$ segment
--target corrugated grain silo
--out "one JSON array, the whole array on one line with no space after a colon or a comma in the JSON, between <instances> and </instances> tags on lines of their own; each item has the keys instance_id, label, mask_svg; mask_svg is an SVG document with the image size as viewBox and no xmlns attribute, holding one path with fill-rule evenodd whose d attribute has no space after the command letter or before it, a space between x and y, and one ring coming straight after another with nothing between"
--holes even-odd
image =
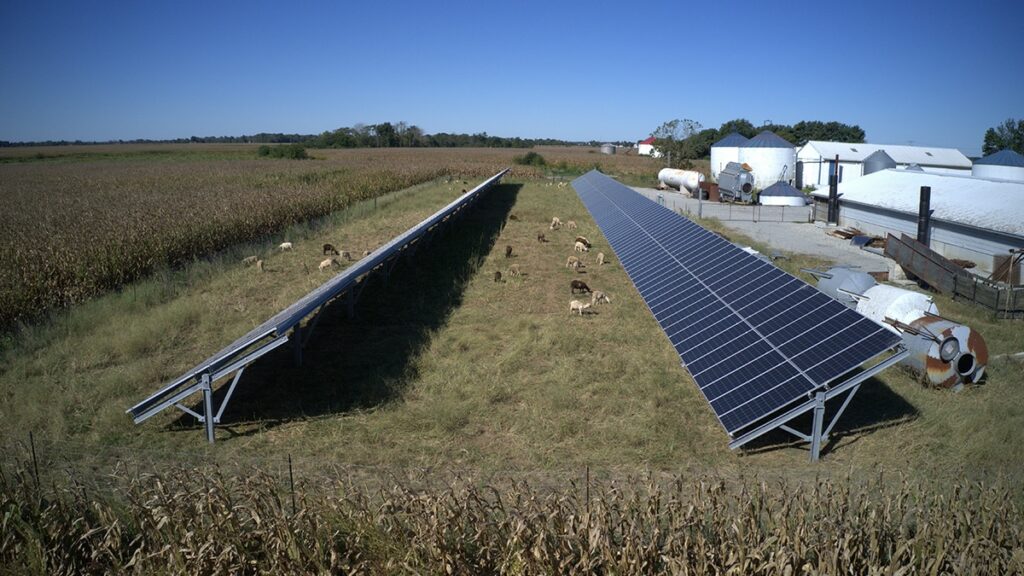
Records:
<instances>
[{"instance_id":1,"label":"corrugated grain silo","mask_svg":"<svg viewBox=\"0 0 1024 576\"><path fill-rule=\"evenodd\" d=\"M767 129L739 146L739 161L749 165L754 176L756 188L763 189L778 181L786 181L795 177L794 172L796 160L796 149L792 144Z\"/></svg>"},{"instance_id":2,"label":"corrugated grain silo","mask_svg":"<svg viewBox=\"0 0 1024 576\"><path fill-rule=\"evenodd\" d=\"M738 132L734 132L720 140L711 146L710 155L712 178L717 182L719 173L730 162L739 162L739 146L749 140Z\"/></svg>"},{"instance_id":3,"label":"corrugated grain silo","mask_svg":"<svg viewBox=\"0 0 1024 576\"><path fill-rule=\"evenodd\" d=\"M973 162L972 176L991 179L997 179L1024 182L1024 156L1012 150L1005 149Z\"/></svg>"}]
</instances>

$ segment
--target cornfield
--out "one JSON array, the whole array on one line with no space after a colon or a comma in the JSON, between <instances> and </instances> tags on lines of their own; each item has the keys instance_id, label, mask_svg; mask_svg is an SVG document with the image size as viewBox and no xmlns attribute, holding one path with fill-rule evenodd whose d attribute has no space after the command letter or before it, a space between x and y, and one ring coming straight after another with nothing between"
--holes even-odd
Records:
<instances>
[{"instance_id":1,"label":"cornfield","mask_svg":"<svg viewBox=\"0 0 1024 576\"><path fill-rule=\"evenodd\" d=\"M258 471L230 476L217 471L182 470L162 475L113 474L100 493L73 480L41 486L31 472L19 469L0 473L0 563L12 572L59 574L108 573L209 573L634 574L1021 574L1024 569L1024 540L1020 513L1009 493L978 484L950 485L938 493L909 482L819 480L805 484L701 478L571 484L562 489L536 489L523 480L483 486L457 478L416 488L398 481L371 489L339 481L307 482L292 491L276 477Z\"/></svg>"},{"instance_id":2,"label":"cornfield","mask_svg":"<svg viewBox=\"0 0 1024 576\"><path fill-rule=\"evenodd\" d=\"M211 146L207 155L186 153L183 146L167 146L165 152L125 148L125 156L114 156L115 146L95 150L98 161L77 149L53 151L70 155L71 160L0 163L0 226L5 232L0 242L0 330L117 288L163 267L174 267L242 242L264 239L286 228L347 207L356 202L441 177L478 181L510 165L516 150L418 149L313 151L318 160L299 162L257 159L254 147L250 158L236 146L222 152ZM574 149L553 149L552 158L569 158L571 167L587 159ZM542 174L534 167L516 167L512 177L535 177ZM623 170L638 158L618 160Z\"/></svg>"}]
</instances>

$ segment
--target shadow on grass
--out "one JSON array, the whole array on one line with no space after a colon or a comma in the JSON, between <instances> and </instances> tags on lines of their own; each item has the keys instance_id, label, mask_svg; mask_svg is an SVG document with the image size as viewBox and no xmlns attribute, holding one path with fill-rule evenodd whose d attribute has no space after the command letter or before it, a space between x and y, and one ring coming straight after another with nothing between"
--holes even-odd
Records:
<instances>
[{"instance_id":1,"label":"shadow on grass","mask_svg":"<svg viewBox=\"0 0 1024 576\"><path fill-rule=\"evenodd\" d=\"M917 418L919 414L918 410L882 381L876 378L869 378L861 384L860 388L830 433L828 442L822 444L821 456L841 445L846 446L858 441L866 435L874 431L900 425ZM749 454L763 453L791 447L796 447L809 450L809 444L781 430L776 429L746 444L742 449ZM813 427L813 409L788 423L790 427L808 434ZM844 394L827 402L823 427L827 427L847 396Z\"/></svg>"},{"instance_id":2,"label":"shadow on grass","mask_svg":"<svg viewBox=\"0 0 1024 576\"><path fill-rule=\"evenodd\" d=\"M427 346L434 333L445 325L451 313L460 306L466 286L478 272L497 241L521 186L501 183L479 200L460 220L451 223L412 256L400 259L386 281L381 273L371 276L356 306L355 318L348 318L344 297L325 307L303 354L302 367L295 367L292 343L277 349L246 369L218 428L233 435L246 435L293 420L377 407L400 396L408 383L418 378L411 361ZM175 427L196 428L196 421L187 415L175 421ZM222 384L214 395L214 406L220 406L228 387ZM231 426L245 424L235 431Z\"/></svg>"}]
</instances>

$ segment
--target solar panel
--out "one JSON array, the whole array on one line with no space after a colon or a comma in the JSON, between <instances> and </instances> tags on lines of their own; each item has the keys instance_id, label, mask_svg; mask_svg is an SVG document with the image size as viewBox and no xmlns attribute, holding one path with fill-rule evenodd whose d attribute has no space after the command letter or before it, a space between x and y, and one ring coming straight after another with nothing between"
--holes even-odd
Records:
<instances>
[{"instance_id":1,"label":"solar panel","mask_svg":"<svg viewBox=\"0 0 1024 576\"><path fill-rule=\"evenodd\" d=\"M798 402L805 402L814 392L900 342L899 336L834 300L795 277L595 170L575 179L572 185L604 234L614 252L726 431L733 437Z\"/></svg>"}]
</instances>

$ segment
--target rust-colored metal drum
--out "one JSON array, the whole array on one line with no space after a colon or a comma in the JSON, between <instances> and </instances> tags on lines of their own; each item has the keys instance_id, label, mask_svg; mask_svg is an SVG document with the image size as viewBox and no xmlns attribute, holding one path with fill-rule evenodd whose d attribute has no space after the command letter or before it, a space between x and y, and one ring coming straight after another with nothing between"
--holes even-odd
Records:
<instances>
[{"instance_id":1,"label":"rust-colored metal drum","mask_svg":"<svg viewBox=\"0 0 1024 576\"><path fill-rule=\"evenodd\" d=\"M912 336L908 334L904 340L911 353L904 362L920 374L926 384L933 387L958 389L967 383L977 383L982 378L989 356L987 346L981 335L967 326L955 323L937 316L926 315L909 324L918 334Z\"/></svg>"}]
</instances>

